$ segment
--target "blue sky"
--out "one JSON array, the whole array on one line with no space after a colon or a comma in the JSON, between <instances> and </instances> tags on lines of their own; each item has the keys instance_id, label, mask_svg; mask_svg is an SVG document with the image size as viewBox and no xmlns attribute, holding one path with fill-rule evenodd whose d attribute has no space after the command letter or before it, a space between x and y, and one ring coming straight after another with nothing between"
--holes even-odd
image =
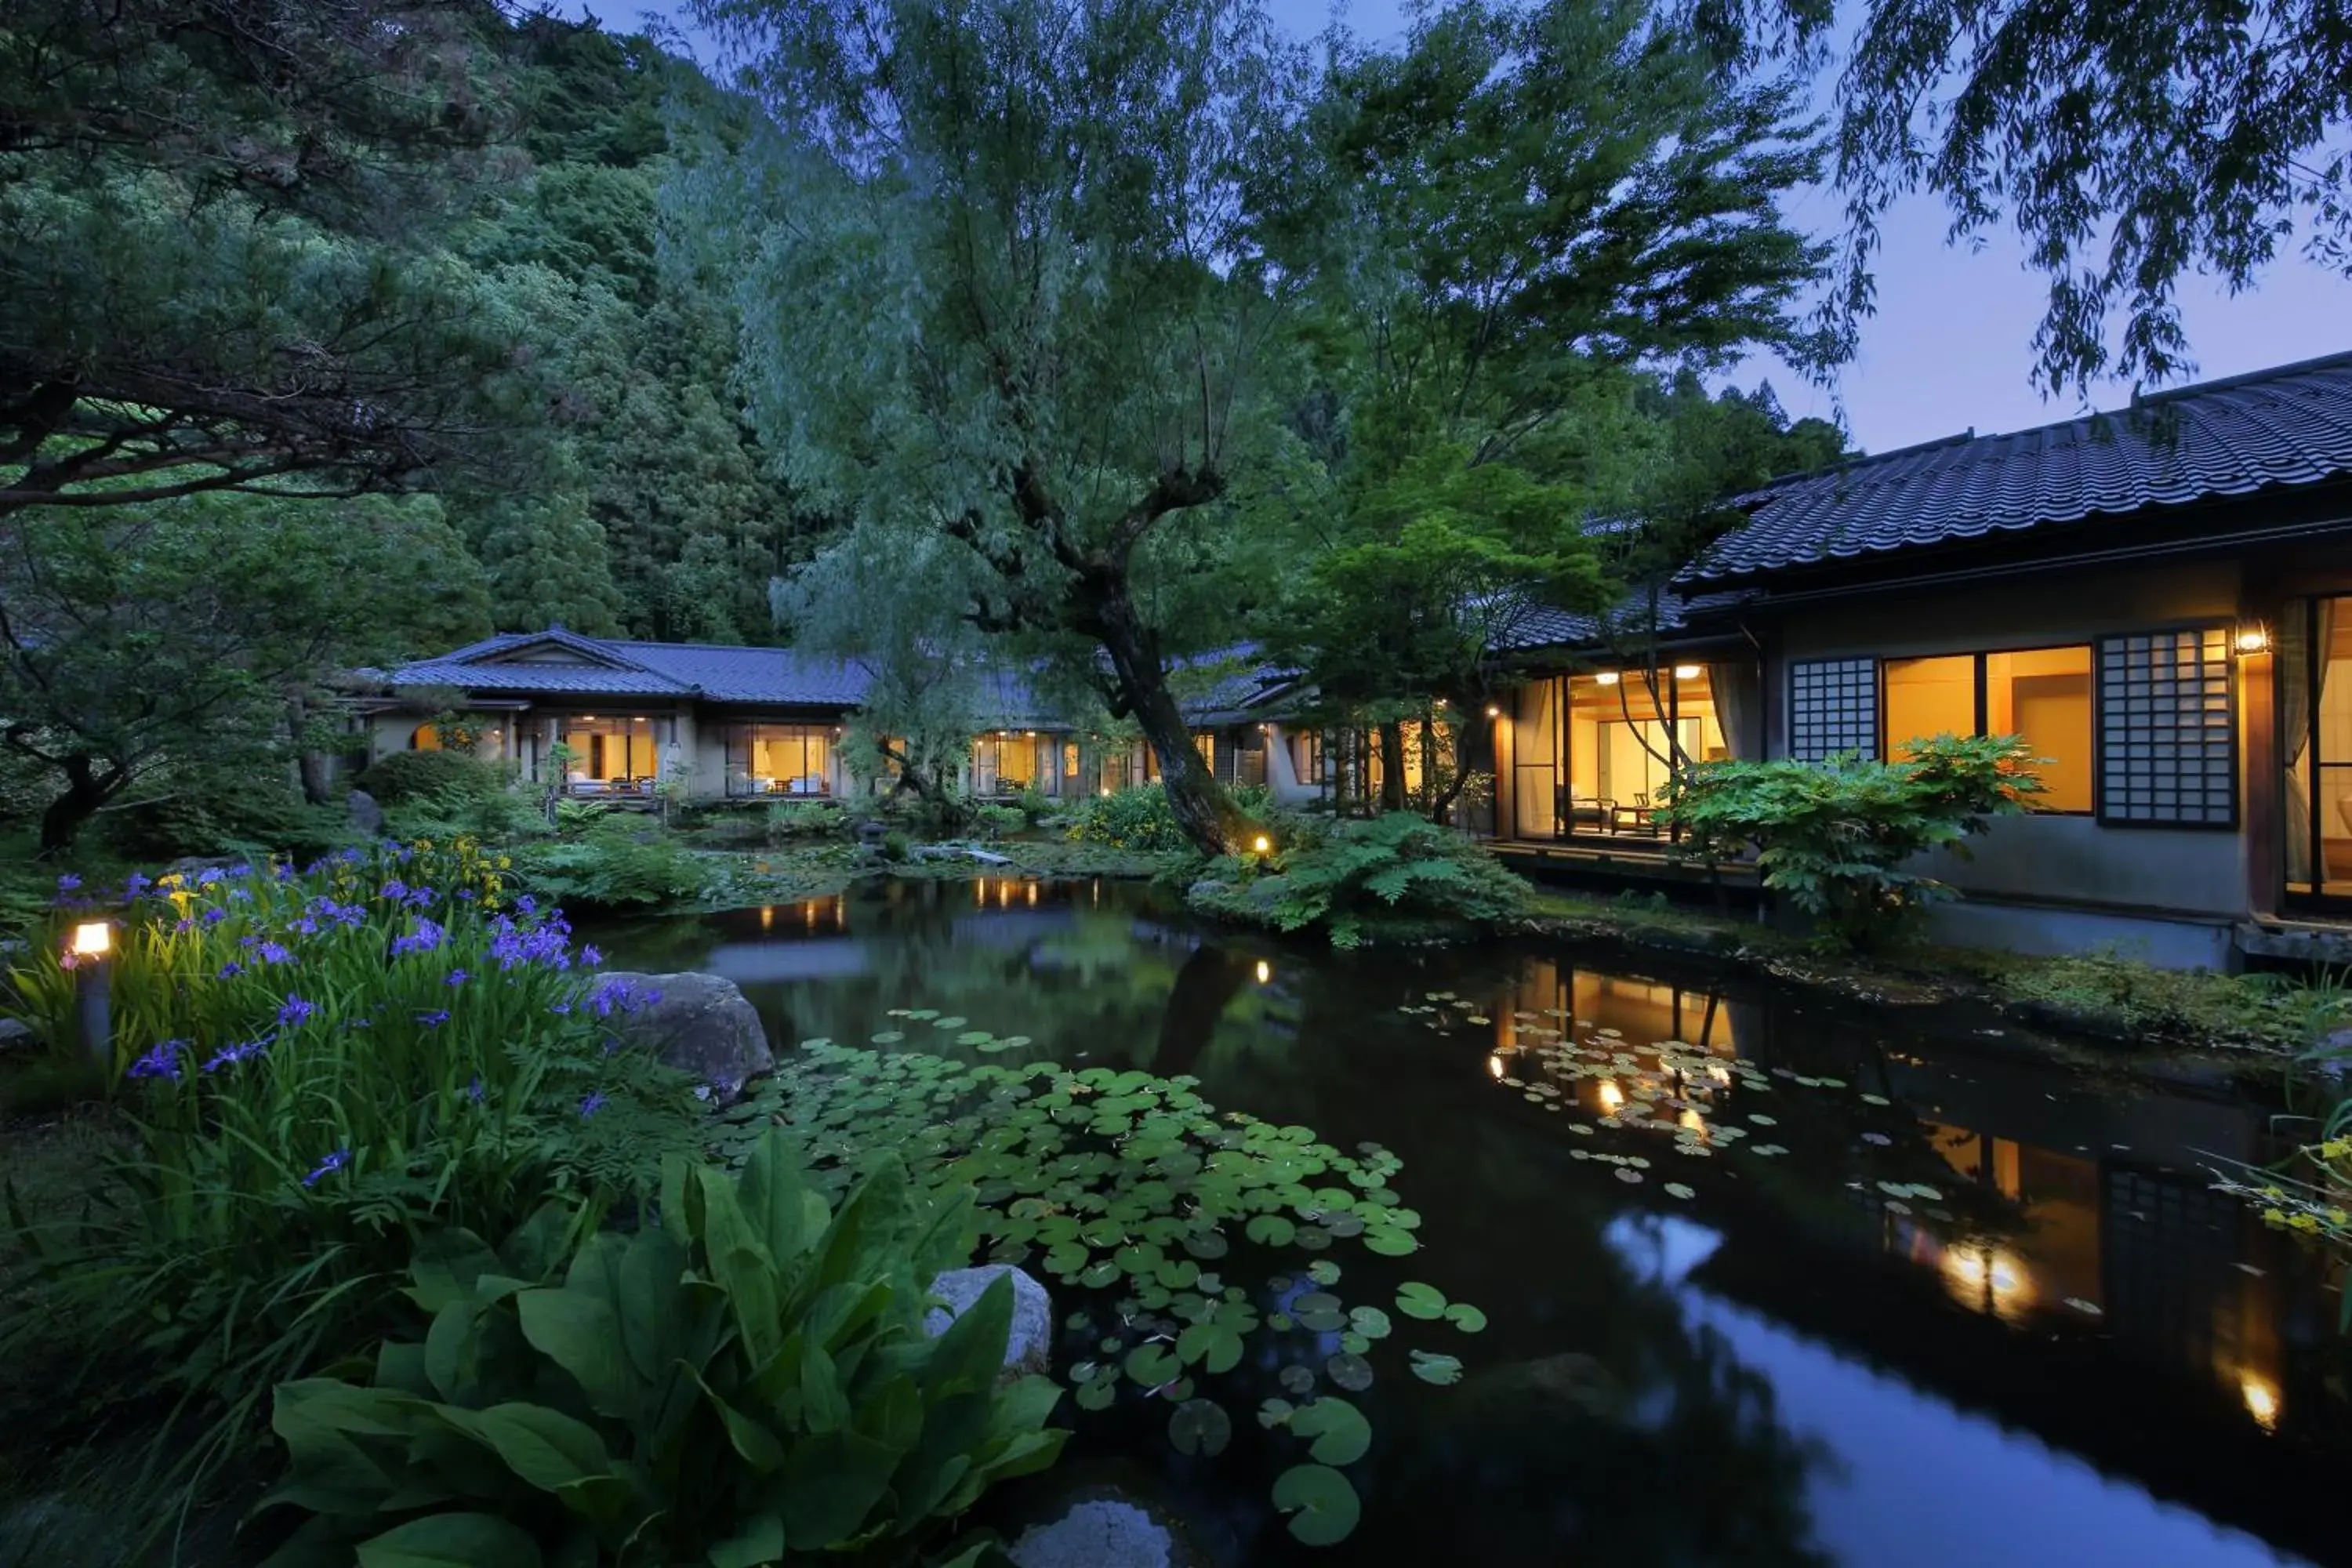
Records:
<instances>
[{"instance_id":1,"label":"blue sky","mask_svg":"<svg viewBox=\"0 0 2352 1568\"><path fill-rule=\"evenodd\" d=\"M2045 401L2031 386L2032 337L2043 310L2045 284L2024 266L2024 248L2006 229L1973 251L1946 245L1947 212L1932 198L1912 197L1890 213L1876 268L1879 308L1862 331L1858 353L1832 388L1816 388L1769 359L1753 362L1735 377L1746 385L1767 374L1790 415L1833 416L1841 401L1853 442L1866 451L1884 451L1973 428L1980 433L2023 428L2071 416L2081 409L2071 396ZM2233 298L2215 282L2190 277L2180 287L2182 315L2200 379L2234 374L2352 347L2352 281L2292 256L2273 265L2252 290ZM564 9L597 16L607 26L634 30L647 15L670 17L675 8L665 0L567 0ZM1405 0L1355 0L1343 13L1356 32L1376 39L1402 36ZM1800 226L1828 236L1843 225L1843 206L1833 192L1813 190L1792 202L1789 216ZM1332 12L1326 0L1267 0L1276 16L1302 35L1319 30ZM2128 399L2129 385L2118 382L2094 388L2094 404L2111 408Z\"/></svg>"}]
</instances>

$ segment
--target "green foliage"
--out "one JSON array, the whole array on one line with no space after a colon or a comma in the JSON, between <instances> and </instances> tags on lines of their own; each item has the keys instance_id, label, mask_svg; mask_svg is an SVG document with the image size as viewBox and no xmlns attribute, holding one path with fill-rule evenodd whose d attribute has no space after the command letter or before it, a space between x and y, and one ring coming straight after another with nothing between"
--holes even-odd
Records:
<instances>
[{"instance_id":1,"label":"green foliage","mask_svg":"<svg viewBox=\"0 0 2352 1568\"><path fill-rule=\"evenodd\" d=\"M1766 888L1782 893L1829 937L1856 950L1885 945L1905 935L1926 903L1956 896L1948 886L1908 866L1915 858L1937 848L1967 855L1966 838L1985 830L1992 817L2023 811L2042 786L2032 773L2032 747L2018 736L1943 737L1909 742L1910 760L1888 763L1846 754L1816 765L1791 761L1699 763L1677 774L1660 820L1680 828L1691 853L1717 860L1754 849Z\"/></svg>"},{"instance_id":2,"label":"green foliage","mask_svg":"<svg viewBox=\"0 0 2352 1568\"><path fill-rule=\"evenodd\" d=\"M1213 913L1252 920L1288 932L1315 927L1326 930L1334 947L1352 948L1389 929L1440 930L1487 929L1533 912L1532 889L1476 842L1412 814L1391 813L1368 820L1339 824L1318 839L1297 848L1277 847L1265 875L1244 862L1222 862L1193 900Z\"/></svg>"},{"instance_id":3,"label":"green foliage","mask_svg":"<svg viewBox=\"0 0 2352 1568\"><path fill-rule=\"evenodd\" d=\"M1031 1047L1025 1036L1001 1037L929 1007L893 1009L878 1051L810 1040L730 1117L719 1152L732 1158L759 1138L782 1135L803 1152L815 1180L838 1191L870 1171L907 1166L919 1188L974 1199L989 1258L1057 1279L1057 1304L1077 1304L1066 1325L1085 1346L1068 1370L1076 1406L1086 1415L1147 1410L1180 1452L1213 1458L1230 1438L1234 1409L1263 1408L1259 1420L1333 1465L1363 1458L1373 1435L1362 1412L1327 1392L1309 1405L1263 1398L1277 1387L1301 1399L1328 1374L1333 1385L1360 1390L1377 1375L1372 1359L1404 1353L1374 1308L1349 1309L1338 1294L1343 1252L1401 1258L1419 1252L1422 1218L1390 1184L1403 1162L1375 1142L1344 1152L1302 1125L1278 1125L1203 1101L1193 1079L1033 1061L1018 1066L964 1062L905 1047L908 1033L1006 1061ZM1335 1474L1321 1505L1334 1514L1325 1544L1346 1534L1357 1502L1351 1483ZM1465 1327L1475 1310L1454 1302L1450 1334ZM1341 1335L1345 1359L1335 1365L1329 1334ZM1292 1292L1303 1274L1317 1289Z\"/></svg>"},{"instance_id":4,"label":"green foliage","mask_svg":"<svg viewBox=\"0 0 2352 1568\"><path fill-rule=\"evenodd\" d=\"M752 419L799 493L849 524L869 559L951 560L978 589L931 607L1031 641L1040 664L1109 687L1161 756L1189 840L1211 849L1230 813L1191 747L1168 681L1166 600L1184 595L1192 531L1211 529L1244 450L1267 432L1256 379L1285 300L1252 220L1250 195L1280 155L1274 138L1296 115L1307 68L1256 0L1171 0L1146 12L1036 0L982 10L873 7L860 0L694 0L689 14L742 57L739 79L760 112L709 101L669 195L682 247L704 273L731 279L741 328L741 388Z\"/></svg>"},{"instance_id":5,"label":"green foliage","mask_svg":"<svg viewBox=\"0 0 2352 1568\"><path fill-rule=\"evenodd\" d=\"M1027 825L1028 817L1019 806L997 802L980 802L975 805L971 813L974 823L992 837L1020 831Z\"/></svg>"},{"instance_id":6,"label":"green foliage","mask_svg":"<svg viewBox=\"0 0 2352 1568\"><path fill-rule=\"evenodd\" d=\"M477 800L505 789L508 780L500 768L460 751L391 751L354 776L353 784L388 808L437 796L450 802Z\"/></svg>"},{"instance_id":7,"label":"green foliage","mask_svg":"<svg viewBox=\"0 0 2352 1568\"><path fill-rule=\"evenodd\" d=\"M851 813L846 805L830 800L772 804L765 813L765 837L772 844L797 838L842 836L849 828Z\"/></svg>"},{"instance_id":8,"label":"green foliage","mask_svg":"<svg viewBox=\"0 0 2352 1568\"><path fill-rule=\"evenodd\" d=\"M912 846L908 835L902 830L893 829L884 834L879 851L885 860L896 864L903 864L910 858Z\"/></svg>"},{"instance_id":9,"label":"green foliage","mask_svg":"<svg viewBox=\"0 0 2352 1568\"><path fill-rule=\"evenodd\" d=\"M163 1392L234 1426L277 1380L313 1370L354 1349L382 1321L383 1282L398 1274L418 1236L450 1225L509 1231L555 1194L578 1198L591 1225L609 1203L648 1191L661 1154L688 1146L698 1114L686 1080L635 1047L616 1047L618 1022L640 999L583 974L560 914L504 910L507 882L497 859L466 843L351 851L302 874L239 868L133 888L110 956L118 1056L109 1080L133 1145L102 1174L103 1205L36 1224L24 1238L39 1266L37 1307L13 1319L1 1349L13 1357L68 1347L89 1392ZM18 1007L58 1057L76 1052L74 980L62 931L90 912L67 902L6 980ZM200 1465L218 1457L201 1448L171 1458Z\"/></svg>"},{"instance_id":10,"label":"green foliage","mask_svg":"<svg viewBox=\"0 0 2352 1568\"><path fill-rule=\"evenodd\" d=\"M2352 113L2352 38L2335 12L2268 0L2182 11L2153 0L2127 0L2103 7L2094 26L2071 13L2001 0L1874 0L1853 27L1854 45L1837 84L1837 174L1846 199L1846 236L1833 308L1849 334L1871 307L1881 219L1895 201L1925 185L1953 213L1952 239L1979 243L1994 225L2014 222L2025 253L2048 279L2048 309L2032 341L2035 380L2047 393L2083 395L2098 374L2157 382L2191 367L2174 290L2181 278L2210 276L2234 292L2252 286L2300 226L2310 258L2338 270L2352 265L2352 216L2341 128ZM1830 8L1804 0L1736 1L1723 9L1771 22L1795 16L1813 42L1828 33ZM1963 109L1926 119L1918 110L1928 98Z\"/></svg>"},{"instance_id":11,"label":"green foliage","mask_svg":"<svg viewBox=\"0 0 2352 1568\"><path fill-rule=\"evenodd\" d=\"M866 1562L905 1561L997 1483L1050 1466L1066 1434L1045 1427L1061 1390L1039 1376L997 1387L1012 1321L1012 1280L1001 1278L936 1339L924 1332L927 1281L969 1258L969 1198L919 1201L901 1176L881 1172L861 1183L834 1215L804 1181L782 1136L752 1145L739 1178L675 1162L665 1171L659 1226L590 1237L552 1286L462 1232L421 1247L407 1296L433 1318L424 1340L386 1342L368 1384L314 1378L280 1388L272 1424L288 1447L291 1474L268 1500L312 1513L276 1567L446 1559L493 1568L510 1563L761 1564L856 1550Z\"/></svg>"},{"instance_id":12,"label":"green foliage","mask_svg":"<svg viewBox=\"0 0 2352 1568\"><path fill-rule=\"evenodd\" d=\"M1106 845L1133 851L1156 854L1184 851L1190 845L1169 805L1164 789L1155 784L1124 788L1083 801L1072 814L1066 831L1071 840Z\"/></svg>"},{"instance_id":13,"label":"green foliage","mask_svg":"<svg viewBox=\"0 0 2352 1568\"><path fill-rule=\"evenodd\" d=\"M1024 827L1034 828L1055 809L1055 804L1033 782L1021 793L1016 804Z\"/></svg>"},{"instance_id":14,"label":"green foliage","mask_svg":"<svg viewBox=\"0 0 2352 1568\"><path fill-rule=\"evenodd\" d=\"M617 813L594 820L576 834L514 847L517 876L541 896L575 906L621 908L688 900L700 896L711 879L705 863L657 824L640 815Z\"/></svg>"},{"instance_id":15,"label":"green foliage","mask_svg":"<svg viewBox=\"0 0 2352 1568\"><path fill-rule=\"evenodd\" d=\"M202 495L132 507L34 509L11 518L11 547L0 563L0 745L48 771L51 797L42 823L45 848L64 849L89 816L151 771L207 767L268 781L311 736L289 731L289 705L344 668L404 657L415 645L477 635L486 625L478 573L433 500Z\"/></svg>"}]
</instances>

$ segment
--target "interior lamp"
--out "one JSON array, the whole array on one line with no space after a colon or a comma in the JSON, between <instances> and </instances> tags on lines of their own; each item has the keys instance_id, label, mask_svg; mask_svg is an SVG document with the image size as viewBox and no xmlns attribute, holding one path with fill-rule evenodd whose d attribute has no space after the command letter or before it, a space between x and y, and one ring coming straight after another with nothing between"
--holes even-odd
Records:
<instances>
[{"instance_id":1,"label":"interior lamp","mask_svg":"<svg viewBox=\"0 0 2352 1568\"><path fill-rule=\"evenodd\" d=\"M1613 686L1619 683L1620 676L1616 671L1603 671L1596 674L1594 678L1597 683L1602 686Z\"/></svg>"},{"instance_id":2,"label":"interior lamp","mask_svg":"<svg viewBox=\"0 0 2352 1568\"><path fill-rule=\"evenodd\" d=\"M2269 650L2271 643L2267 627L2260 623L2249 623L2239 626L2234 637L2234 647L2240 655L2260 654Z\"/></svg>"},{"instance_id":3,"label":"interior lamp","mask_svg":"<svg viewBox=\"0 0 2352 1568\"><path fill-rule=\"evenodd\" d=\"M1685 664L1675 666L1673 672L1674 676L1677 680L1687 680L1698 679L1703 672L1701 666Z\"/></svg>"}]
</instances>

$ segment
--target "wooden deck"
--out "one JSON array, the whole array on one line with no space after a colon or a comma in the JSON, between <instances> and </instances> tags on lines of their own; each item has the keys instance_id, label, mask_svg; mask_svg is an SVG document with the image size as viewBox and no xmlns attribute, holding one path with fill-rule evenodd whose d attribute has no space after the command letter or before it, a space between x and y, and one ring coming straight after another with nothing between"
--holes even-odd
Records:
<instances>
[{"instance_id":1,"label":"wooden deck","mask_svg":"<svg viewBox=\"0 0 2352 1568\"><path fill-rule=\"evenodd\" d=\"M1507 864L1523 875L1620 885L1706 887L1712 883L1707 867L1675 858L1668 839L1634 835L1580 835L1567 838L1507 838L1488 840L1488 847ZM1752 864L1741 863L1722 867L1721 881L1731 889L1754 887L1758 874Z\"/></svg>"}]
</instances>

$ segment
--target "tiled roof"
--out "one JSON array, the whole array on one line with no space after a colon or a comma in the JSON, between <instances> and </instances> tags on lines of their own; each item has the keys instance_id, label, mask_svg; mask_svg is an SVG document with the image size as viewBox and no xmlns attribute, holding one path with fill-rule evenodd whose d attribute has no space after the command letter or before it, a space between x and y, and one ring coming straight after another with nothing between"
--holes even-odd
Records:
<instances>
[{"instance_id":1,"label":"tiled roof","mask_svg":"<svg viewBox=\"0 0 2352 1568\"><path fill-rule=\"evenodd\" d=\"M558 627L543 633L505 634L393 671L394 686L444 685L481 691L697 697L732 702L834 708L855 706L868 685L864 671L851 663L806 658L778 648L635 642L589 637ZM517 656L551 648L573 656L569 663Z\"/></svg>"},{"instance_id":2,"label":"tiled roof","mask_svg":"<svg viewBox=\"0 0 2352 1568\"><path fill-rule=\"evenodd\" d=\"M2352 352L2150 395L2132 411L2079 418L2007 435L1958 437L1849 463L1829 472L1779 481L1738 500L1750 515L1684 574L1684 580L1743 578L1797 567L2018 531L2352 476Z\"/></svg>"}]
</instances>

